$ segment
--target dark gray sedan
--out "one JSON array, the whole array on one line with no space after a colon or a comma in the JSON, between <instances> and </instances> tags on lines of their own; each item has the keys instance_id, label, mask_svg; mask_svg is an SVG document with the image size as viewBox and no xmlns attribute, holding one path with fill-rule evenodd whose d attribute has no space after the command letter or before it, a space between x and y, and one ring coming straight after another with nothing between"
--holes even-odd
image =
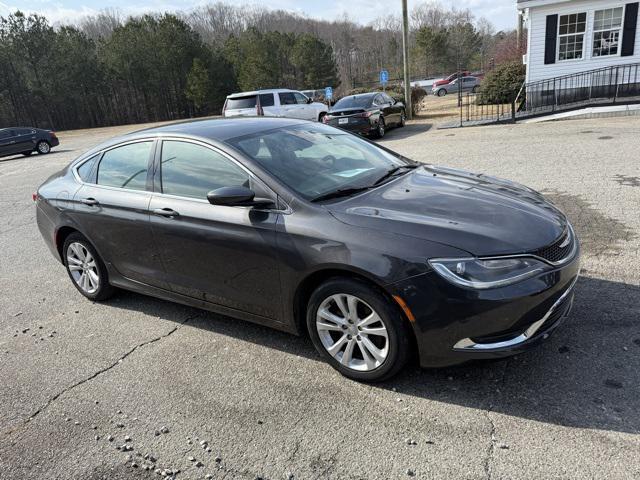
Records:
<instances>
[{"instance_id":1,"label":"dark gray sedan","mask_svg":"<svg viewBox=\"0 0 640 480\"><path fill-rule=\"evenodd\" d=\"M441 97L446 95L449 93L456 94L460 89L464 92L471 92L475 93L479 90L481 81L477 77L471 76L465 76L460 79L456 79L449 83L436 86L435 84L432 89L433 94Z\"/></svg>"},{"instance_id":2,"label":"dark gray sedan","mask_svg":"<svg viewBox=\"0 0 640 480\"><path fill-rule=\"evenodd\" d=\"M59 145L59 140L53 131L29 127L11 127L0 129L0 157L21 154L28 156L35 151L41 154L46 154L50 152L51 148Z\"/></svg>"},{"instance_id":3,"label":"dark gray sedan","mask_svg":"<svg viewBox=\"0 0 640 480\"><path fill-rule=\"evenodd\" d=\"M415 162L351 133L322 124L289 119L264 117L198 121L163 126L120 137L92 149L45 182L34 195L39 230L54 256L64 265L74 287L92 301L106 300L119 287L240 318L296 334L308 334L320 354L344 375L367 382L388 378L400 370L416 348L421 366L444 366L476 359L502 357L522 352L547 337L569 312L579 268L579 245L566 216L534 190L508 181Z\"/></svg>"}]
</instances>

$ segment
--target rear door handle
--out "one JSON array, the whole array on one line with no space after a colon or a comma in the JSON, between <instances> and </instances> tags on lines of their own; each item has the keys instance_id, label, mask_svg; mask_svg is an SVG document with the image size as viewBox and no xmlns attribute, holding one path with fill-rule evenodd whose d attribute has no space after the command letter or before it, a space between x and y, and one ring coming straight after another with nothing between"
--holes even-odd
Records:
<instances>
[{"instance_id":1,"label":"rear door handle","mask_svg":"<svg viewBox=\"0 0 640 480\"><path fill-rule=\"evenodd\" d=\"M81 203L86 204L84 205L94 206L98 204L99 203L96 199L89 197L90 198L85 198L81 200Z\"/></svg>"},{"instance_id":2,"label":"rear door handle","mask_svg":"<svg viewBox=\"0 0 640 480\"><path fill-rule=\"evenodd\" d=\"M153 212L154 214L165 217L170 217L168 218L179 216L179 213L169 208L164 208L160 209L154 209Z\"/></svg>"}]
</instances>

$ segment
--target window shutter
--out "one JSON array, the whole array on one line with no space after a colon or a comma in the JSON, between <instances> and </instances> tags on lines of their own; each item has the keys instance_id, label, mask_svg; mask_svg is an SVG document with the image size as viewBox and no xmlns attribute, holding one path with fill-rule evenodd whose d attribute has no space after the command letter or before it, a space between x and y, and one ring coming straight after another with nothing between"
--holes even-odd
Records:
<instances>
[{"instance_id":1,"label":"window shutter","mask_svg":"<svg viewBox=\"0 0 640 480\"><path fill-rule=\"evenodd\" d=\"M634 48L636 36L636 32L639 2L626 4L623 30L623 36L621 50L621 56L632 56L634 53Z\"/></svg>"},{"instance_id":2,"label":"window shutter","mask_svg":"<svg viewBox=\"0 0 640 480\"><path fill-rule=\"evenodd\" d=\"M545 47L544 64L552 64L556 62L556 46L557 42L558 20L558 15L556 14L554 15L548 15L546 18Z\"/></svg>"}]
</instances>

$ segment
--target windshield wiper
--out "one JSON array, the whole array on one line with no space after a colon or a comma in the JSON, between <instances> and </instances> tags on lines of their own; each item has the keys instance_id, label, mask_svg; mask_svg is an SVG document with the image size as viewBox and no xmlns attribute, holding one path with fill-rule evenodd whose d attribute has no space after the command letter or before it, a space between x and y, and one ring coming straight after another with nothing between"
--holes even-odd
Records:
<instances>
[{"instance_id":1,"label":"windshield wiper","mask_svg":"<svg viewBox=\"0 0 640 480\"><path fill-rule=\"evenodd\" d=\"M342 197L347 196L372 188L368 186L364 186L362 187L353 187L343 188L323 194L312 199L311 198L311 202L316 202L329 199Z\"/></svg>"},{"instance_id":2,"label":"windshield wiper","mask_svg":"<svg viewBox=\"0 0 640 480\"><path fill-rule=\"evenodd\" d=\"M413 169L417 168L417 165L401 165L393 168L388 171L381 177L374 182L372 186L376 186L379 185L385 181L393 176L402 169Z\"/></svg>"}]
</instances>

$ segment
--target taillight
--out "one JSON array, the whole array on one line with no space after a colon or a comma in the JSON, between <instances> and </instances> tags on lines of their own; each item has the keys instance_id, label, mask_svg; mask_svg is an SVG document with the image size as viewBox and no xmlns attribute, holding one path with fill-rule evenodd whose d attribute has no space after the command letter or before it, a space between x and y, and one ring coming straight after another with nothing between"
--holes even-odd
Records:
<instances>
[{"instance_id":1,"label":"taillight","mask_svg":"<svg viewBox=\"0 0 640 480\"><path fill-rule=\"evenodd\" d=\"M32 195L32 201L36 202L38 197L38 196L37 192L33 192Z\"/></svg>"},{"instance_id":2,"label":"taillight","mask_svg":"<svg viewBox=\"0 0 640 480\"><path fill-rule=\"evenodd\" d=\"M57 137L54 131L51 131L50 134L52 138L57 138Z\"/></svg>"},{"instance_id":3,"label":"taillight","mask_svg":"<svg viewBox=\"0 0 640 480\"><path fill-rule=\"evenodd\" d=\"M328 124L329 122L329 115L325 115L322 117L322 121L324 124Z\"/></svg>"},{"instance_id":4,"label":"taillight","mask_svg":"<svg viewBox=\"0 0 640 480\"><path fill-rule=\"evenodd\" d=\"M367 118L371 116L374 112L372 111L366 111L368 112L363 112L353 115L356 117L360 117Z\"/></svg>"}]
</instances>

